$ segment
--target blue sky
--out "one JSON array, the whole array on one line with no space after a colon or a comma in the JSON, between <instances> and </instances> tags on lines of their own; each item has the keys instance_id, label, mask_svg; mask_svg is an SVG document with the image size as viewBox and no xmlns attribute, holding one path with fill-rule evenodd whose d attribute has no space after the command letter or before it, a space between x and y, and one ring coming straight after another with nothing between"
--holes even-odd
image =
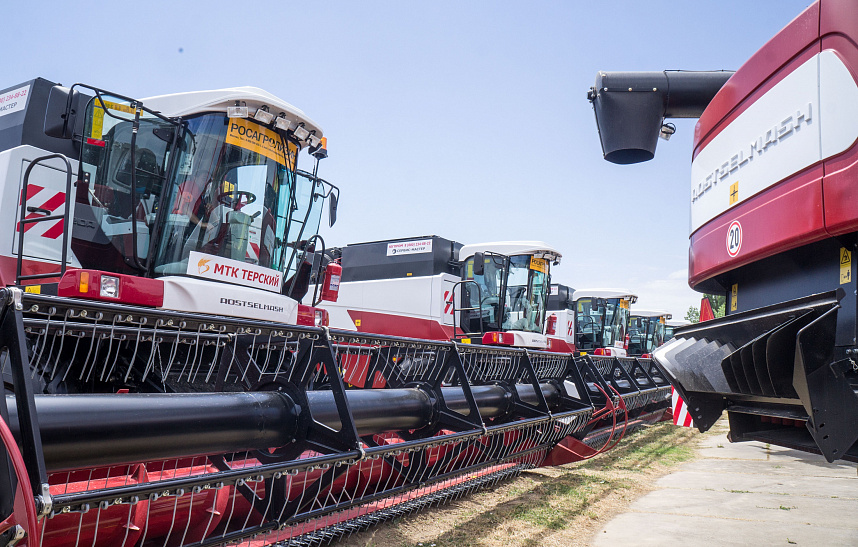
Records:
<instances>
[{"instance_id":1,"label":"blue sky","mask_svg":"<svg viewBox=\"0 0 858 547\"><path fill-rule=\"evenodd\" d=\"M483 241L540 239L564 253L562 264L553 270L553 280L578 288L626 287L640 294L639 307L666 309L680 318L700 297L687 287L688 206L692 121L680 120L671 142L660 142L655 160L634 166L617 166L602 160L593 114L585 95L598 70L735 69L810 3L806 0L562 2L373 2L184 2L176 0L137 3L37 2L17 4L14 20L2 33L4 88L40 76L68 85L79 81L135 97L243 85L259 86L302 109L323 127L331 150L319 173L342 189L338 223L321 231L329 245L391 238L435 234L469 244Z\"/></svg>"}]
</instances>

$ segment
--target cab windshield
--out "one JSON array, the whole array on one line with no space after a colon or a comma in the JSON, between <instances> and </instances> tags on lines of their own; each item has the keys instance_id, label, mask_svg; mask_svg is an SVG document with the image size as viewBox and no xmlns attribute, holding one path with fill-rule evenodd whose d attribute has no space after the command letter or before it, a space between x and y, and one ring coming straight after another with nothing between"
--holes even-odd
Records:
<instances>
[{"instance_id":1,"label":"cab windshield","mask_svg":"<svg viewBox=\"0 0 858 547\"><path fill-rule=\"evenodd\" d=\"M577 327L576 346L583 351L591 351L598 348L619 347L624 345L629 316L629 311L627 301L620 298L603 299L599 298L581 298L577 301L576 310L576 321Z\"/></svg>"},{"instance_id":2,"label":"cab windshield","mask_svg":"<svg viewBox=\"0 0 858 547\"><path fill-rule=\"evenodd\" d=\"M465 263L465 279L475 282L463 284L464 308L470 308L462 314L463 329L471 333L499 330L504 331L512 330L542 333L545 316L549 278L547 261L526 255L515 255L508 257L501 255L487 253L484 258L483 273L474 275L474 257L470 257Z\"/></svg>"},{"instance_id":3,"label":"cab windshield","mask_svg":"<svg viewBox=\"0 0 858 547\"><path fill-rule=\"evenodd\" d=\"M249 119L229 118L222 114L206 114L187 120L184 138L180 143L180 157L170 188L165 215L166 220L155 257L155 273L160 274L189 274L188 264L191 252L203 253L280 271L284 264L287 230L295 205L297 145Z\"/></svg>"},{"instance_id":4,"label":"cab windshield","mask_svg":"<svg viewBox=\"0 0 858 547\"><path fill-rule=\"evenodd\" d=\"M650 353L664 342L665 326L660 317L631 317L629 353L635 355L640 355L646 353Z\"/></svg>"}]
</instances>

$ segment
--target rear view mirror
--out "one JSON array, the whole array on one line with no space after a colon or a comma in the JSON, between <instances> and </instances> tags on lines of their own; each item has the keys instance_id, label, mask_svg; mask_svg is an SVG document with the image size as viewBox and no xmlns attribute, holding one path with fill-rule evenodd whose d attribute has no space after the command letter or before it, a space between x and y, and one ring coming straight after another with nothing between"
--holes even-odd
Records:
<instances>
[{"instance_id":1,"label":"rear view mirror","mask_svg":"<svg viewBox=\"0 0 858 547\"><path fill-rule=\"evenodd\" d=\"M44 131L47 136L62 139L72 139L75 126L79 95L78 91L56 85L51 88L48 99L45 116Z\"/></svg>"},{"instance_id":2,"label":"rear view mirror","mask_svg":"<svg viewBox=\"0 0 858 547\"><path fill-rule=\"evenodd\" d=\"M482 276L484 273L485 258L483 253L478 252L474 254L473 261L473 274Z\"/></svg>"},{"instance_id":3,"label":"rear view mirror","mask_svg":"<svg viewBox=\"0 0 858 547\"><path fill-rule=\"evenodd\" d=\"M329 226L333 226L335 223L337 218L338 196L337 192L332 192L329 198Z\"/></svg>"}]
</instances>

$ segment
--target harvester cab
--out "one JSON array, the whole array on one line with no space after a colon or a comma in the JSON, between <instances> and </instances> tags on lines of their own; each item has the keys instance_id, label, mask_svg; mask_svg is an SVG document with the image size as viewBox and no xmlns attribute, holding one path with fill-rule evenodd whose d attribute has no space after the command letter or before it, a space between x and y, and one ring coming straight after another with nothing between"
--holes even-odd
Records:
<instances>
[{"instance_id":1,"label":"harvester cab","mask_svg":"<svg viewBox=\"0 0 858 547\"><path fill-rule=\"evenodd\" d=\"M420 237L351 244L339 250L343 270L337 302L326 302L321 305L329 312L331 327L381 334L440 340L454 339L483 344L548 349L548 341L543 333L548 295L550 265L559 263L561 253L542 242L501 242L467 245L435 236Z\"/></svg>"},{"instance_id":2,"label":"harvester cab","mask_svg":"<svg viewBox=\"0 0 858 547\"><path fill-rule=\"evenodd\" d=\"M628 351L629 355L649 357L653 350L661 345L668 339L665 334L666 321L672 318L672 314L662 311L636 309L632 311L630 321Z\"/></svg>"},{"instance_id":3,"label":"harvester cab","mask_svg":"<svg viewBox=\"0 0 858 547\"><path fill-rule=\"evenodd\" d=\"M301 111L263 90L248 87L166 95L138 100L77 83L69 89L38 78L17 87L19 111L0 117L0 155L5 156L4 197L0 207L12 219L21 194L18 237L0 265L2 285L28 285L27 291L190 312L261 318L292 324L309 315L310 326L316 321L313 310L299 314L298 303L307 289L310 272L301 256L315 247L324 200L329 199L334 221L338 189L318 177L318 160L327 155L321 129ZM297 156L305 148L317 159L312 173L297 169Z\"/></svg>"},{"instance_id":4,"label":"harvester cab","mask_svg":"<svg viewBox=\"0 0 858 547\"><path fill-rule=\"evenodd\" d=\"M637 301L637 296L629 291L621 289L594 289L574 290L563 285L552 285L549 300L549 316L545 330L553 349L560 351L581 352L607 356L625 356L626 352L630 305Z\"/></svg>"},{"instance_id":5,"label":"harvester cab","mask_svg":"<svg viewBox=\"0 0 858 547\"><path fill-rule=\"evenodd\" d=\"M461 307L458 324L461 334L454 330L454 337L490 345L500 345L548 350L549 344L544 332L550 285L550 265L559 263L561 254L543 242L495 242L463 246L460 250L463 266L461 288Z\"/></svg>"}]
</instances>

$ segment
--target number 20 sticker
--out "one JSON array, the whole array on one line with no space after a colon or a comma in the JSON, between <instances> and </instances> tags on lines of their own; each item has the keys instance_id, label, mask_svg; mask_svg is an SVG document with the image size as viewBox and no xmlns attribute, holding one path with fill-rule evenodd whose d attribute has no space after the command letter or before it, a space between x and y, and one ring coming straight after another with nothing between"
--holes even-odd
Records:
<instances>
[{"instance_id":1,"label":"number 20 sticker","mask_svg":"<svg viewBox=\"0 0 858 547\"><path fill-rule=\"evenodd\" d=\"M738 221L734 221L729 225L726 241L727 252L731 258L737 256L740 251L742 243L742 229L741 225Z\"/></svg>"}]
</instances>

